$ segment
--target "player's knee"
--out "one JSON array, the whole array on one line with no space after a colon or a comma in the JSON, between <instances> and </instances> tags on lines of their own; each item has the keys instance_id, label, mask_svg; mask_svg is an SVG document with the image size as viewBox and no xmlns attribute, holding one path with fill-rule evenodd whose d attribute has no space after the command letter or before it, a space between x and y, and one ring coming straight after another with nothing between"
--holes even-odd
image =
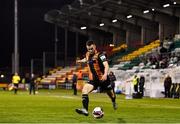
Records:
<instances>
[{"instance_id":1,"label":"player's knee","mask_svg":"<svg viewBox=\"0 0 180 124\"><path fill-rule=\"evenodd\" d=\"M88 94L93 88L93 86L87 84L86 86L85 84L82 90L82 94Z\"/></svg>"},{"instance_id":2,"label":"player's knee","mask_svg":"<svg viewBox=\"0 0 180 124\"><path fill-rule=\"evenodd\" d=\"M86 87L82 89L82 94L88 94L88 89Z\"/></svg>"}]
</instances>

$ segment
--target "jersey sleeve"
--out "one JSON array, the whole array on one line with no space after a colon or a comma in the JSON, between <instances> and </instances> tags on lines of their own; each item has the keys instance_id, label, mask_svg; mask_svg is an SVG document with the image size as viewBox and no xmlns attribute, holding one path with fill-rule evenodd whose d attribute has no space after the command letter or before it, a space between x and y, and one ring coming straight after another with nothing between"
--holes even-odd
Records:
<instances>
[{"instance_id":1,"label":"jersey sleeve","mask_svg":"<svg viewBox=\"0 0 180 124\"><path fill-rule=\"evenodd\" d=\"M101 53L99 55L100 60L103 62L107 61L107 56L105 54Z\"/></svg>"}]
</instances>

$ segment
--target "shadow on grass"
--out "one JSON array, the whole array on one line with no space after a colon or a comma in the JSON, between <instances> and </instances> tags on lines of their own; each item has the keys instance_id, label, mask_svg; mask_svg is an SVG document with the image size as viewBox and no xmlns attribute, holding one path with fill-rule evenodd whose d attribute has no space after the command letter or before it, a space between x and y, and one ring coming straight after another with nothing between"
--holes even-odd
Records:
<instances>
[{"instance_id":1,"label":"shadow on grass","mask_svg":"<svg viewBox=\"0 0 180 124\"><path fill-rule=\"evenodd\" d=\"M121 118L116 118L118 119L118 123L126 123L126 121L125 121Z\"/></svg>"}]
</instances>

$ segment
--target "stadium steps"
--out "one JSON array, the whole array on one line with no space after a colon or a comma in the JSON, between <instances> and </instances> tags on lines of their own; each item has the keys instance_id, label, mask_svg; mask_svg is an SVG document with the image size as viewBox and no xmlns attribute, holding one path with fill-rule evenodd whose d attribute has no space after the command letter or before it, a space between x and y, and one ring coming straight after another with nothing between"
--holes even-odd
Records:
<instances>
[{"instance_id":1,"label":"stadium steps","mask_svg":"<svg viewBox=\"0 0 180 124\"><path fill-rule=\"evenodd\" d=\"M42 85L39 87L43 87L45 85L46 88L48 88L48 86L53 85L57 88L71 89L72 87L72 82L73 74L75 73L78 77L78 81L79 83L77 84L81 86L76 86L81 88L78 89L80 89L83 87L80 85L85 84L81 82L86 82L84 81L88 80L88 68L86 67L77 66L69 67L70 66L63 68L55 68L51 70L50 70L48 75L44 76L43 77L40 82L39 85ZM66 76L68 79L68 83L66 83Z\"/></svg>"},{"instance_id":2,"label":"stadium steps","mask_svg":"<svg viewBox=\"0 0 180 124\"><path fill-rule=\"evenodd\" d=\"M117 61L118 59L130 53L135 50L137 49L134 48L128 48L127 50L123 50L118 52L113 55L114 56L109 57L110 63L110 65L119 64L119 61Z\"/></svg>"},{"instance_id":3,"label":"stadium steps","mask_svg":"<svg viewBox=\"0 0 180 124\"><path fill-rule=\"evenodd\" d=\"M118 62L125 61L130 61L137 57L139 57L141 55L145 54L145 53L150 51L155 48L159 47L160 43L160 42L161 41L157 40L152 42L151 43L140 48L126 55L119 59L118 58Z\"/></svg>"},{"instance_id":4,"label":"stadium steps","mask_svg":"<svg viewBox=\"0 0 180 124\"><path fill-rule=\"evenodd\" d=\"M161 41L158 40L154 41L149 44L144 46L137 49L130 49L127 51L122 53L120 52L121 53L116 53L116 56L115 56L111 59L112 63L111 63L112 65L115 64L121 63L123 62L130 61L129 63L125 63L124 66L119 67L118 69L127 70L127 69L131 69L135 66L138 66L140 64L141 60L139 59L139 55L140 56L151 51L160 46L160 42ZM113 66L109 66L112 67L113 67Z\"/></svg>"}]
</instances>

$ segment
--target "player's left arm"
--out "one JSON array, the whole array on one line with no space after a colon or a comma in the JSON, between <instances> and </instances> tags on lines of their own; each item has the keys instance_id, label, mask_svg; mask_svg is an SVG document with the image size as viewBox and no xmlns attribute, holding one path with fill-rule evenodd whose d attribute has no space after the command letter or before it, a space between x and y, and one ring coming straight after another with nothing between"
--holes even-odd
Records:
<instances>
[{"instance_id":1,"label":"player's left arm","mask_svg":"<svg viewBox=\"0 0 180 124\"><path fill-rule=\"evenodd\" d=\"M104 69L104 73L102 77L103 82L105 80L107 80L108 71L109 69L109 65L107 61L106 61L104 62L103 63L103 64L105 68Z\"/></svg>"},{"instance_id":2,"label":"player's left arm","mask_svg":"<svg viewBox=\"0 0 180 124\"><path fill-rule=\"evenodd\" d=\"M101 80L103 81L108 79L107 78L109 67L108 61L105 54L101 54L100 57L101 60L104 66L104 73Z\"/></svg>"}]
</instances>

